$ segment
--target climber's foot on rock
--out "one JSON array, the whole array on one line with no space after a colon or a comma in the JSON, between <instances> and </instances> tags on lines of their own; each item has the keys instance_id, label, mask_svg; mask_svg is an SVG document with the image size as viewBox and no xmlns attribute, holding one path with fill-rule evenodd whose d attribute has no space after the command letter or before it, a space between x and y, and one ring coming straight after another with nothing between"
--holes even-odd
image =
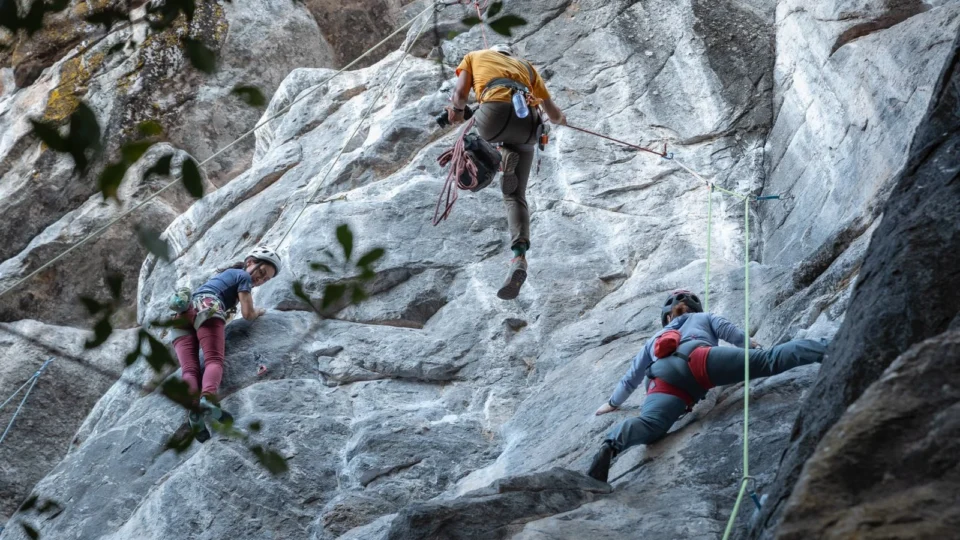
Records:
<instances>
[{"instance_id":1,"label":"climber's foot on rock","mask_svg":"<svg viewBox=\"0 0 960 540\"><path fill-rule=\"evenodd\" d=\"M603 482L607 482L612 459L616 456L616 452L610 441L604 441L599 451L594 457L591 465L587 473L590 477Z\"/></svg>"},{"instance_id":2,"label":"climber's foot on rock","mask_svg":"<svg viewBox=\"0 0 960 540\"><path fill-rule=\"evenodd\" d=\"M527 277L527 264L524 256L520 256L513 259L504 284L499 290L497 294L498 298L505 300L515 299L519 294L519 292Z\"/></svg>"}]
</instances>

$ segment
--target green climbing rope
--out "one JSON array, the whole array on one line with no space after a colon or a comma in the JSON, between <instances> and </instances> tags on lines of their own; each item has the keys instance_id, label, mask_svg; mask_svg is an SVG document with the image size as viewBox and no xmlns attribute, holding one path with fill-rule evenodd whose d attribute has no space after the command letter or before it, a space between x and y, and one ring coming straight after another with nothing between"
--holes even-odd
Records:
<instances>
[{"instance_id":1,"label":"green climbing rope","mask_svg":"<svg viewBox=\"0 0 960 540\"><path fill-rule=\"evenodd\" d=\"M713 184L708 184L708 209L707 232L707 245L706 268L705 276L704 299L704 311L709 312L709 287L710 267L711 249L712 227L712 211L713 189Z\"/></svg>"}]
</instances>

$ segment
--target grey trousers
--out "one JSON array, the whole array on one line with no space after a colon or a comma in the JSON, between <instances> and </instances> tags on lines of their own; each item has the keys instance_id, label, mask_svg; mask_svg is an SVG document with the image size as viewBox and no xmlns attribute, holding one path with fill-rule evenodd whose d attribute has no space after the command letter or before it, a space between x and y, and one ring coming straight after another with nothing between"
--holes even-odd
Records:
<instances>
[{"instance_id":1,"label":"grey trousers","mask_svg":"<svg viewBox=\"0 0 960 540\"><path fill-rule=\"evenodd\" d=\"M530 222L528 206L525 194L533 161L538 127L540 120L538 112L534 110L525 118L521 119L516 116L512 104L507 102L488 102L480 105L476 115L475 125L480 136L491 143L503 143L503 150L519 153L519 161L515 171L518 180L516 188L510 193L504 191L503 195L511 237L511 247L521 246L530 247Z\"/></svg>"},{"instance_id":2,"label":"grey trousers","mask_svg":"<svg viewBox=\"0 0 960 540\"><path fill-rule=\"evenodd\" d=\"M632 446L640 444L650 444L663 438L675 421L683 415L686 409L685 400L669 394L654 393L647 395L640 416L623 421L608 433L606 438L618 453ZM784 372L796 367L822 361L826 348L819 340L792 340L767 350L750 349L750 379L770 376ZM717 386L733 384L744 381L744 352L743 348L723 347L712 347L707 357L707 372L711 382Z\"/></svg>"}]
</instances>

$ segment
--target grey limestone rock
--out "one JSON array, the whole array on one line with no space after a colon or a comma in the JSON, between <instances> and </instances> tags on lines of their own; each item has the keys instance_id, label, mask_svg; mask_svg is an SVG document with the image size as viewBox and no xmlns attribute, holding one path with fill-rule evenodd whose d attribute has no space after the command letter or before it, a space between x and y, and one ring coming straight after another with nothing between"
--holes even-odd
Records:
<instances>
[{"instance_id":1,"label":"grey limestone rock","mask_svg":"<svg viewBox=\"0 0 960 540\"><path fill-rule=\"evenodd\" d=\"M255 441L285 457L291 471L272 477L240 442L220 436L178 455L163 448L167 436L183 421L184 411L155 394L144 396L116 387L107 392L81 429L82 440L33 491L66 502L57 517L15 514L0 539L22 538L21 520L56 538L270 538L353 539L454 537L543 539L718 538L730 514L742 474L744 385L714 390L662 442L623 453L612 470L612 491L581 476L607 429L643 407L639 392L617 414L594 416L647 338L657 331L664 292L683 286L702 291L710 245L710 309L744 325L744 259L749 259L750 334L767 346L796 337L831 337L844 324L868 325L874 319L846 304L877 279L868 245L889 231L876 208L913 201L892 188L952 50L948 39L960 23L957 4L939 1L885 11L863 2L832 2L809 9L791 1L666 2L537 0L505 3L505 13L521 13L531 24L514 30L513 48L536 65L571 123L643 145L666 142L674 161L624 148L573 130L556 127L527 190L533 228L528 280L516 302L501 302L495 295L511 257L500 195L495 187L462 195L448 221L430 225L445 172L434 161L458 136L432 121L448 102L454 64L482 41L479 26L401 60L396 50L373 65L331 78L331 69L296 69L280 86L262 120L291 107L257 131L250 167L172 221L164 233L176 252L170 263L148 256L138 276L137 322L145 326L166 315L165 300L175 286L198 283L260 243L278 247L285 270L253 293L256 305L269 309L264 318L228 324L224 404ZM813 365L750 384L750 472L760 493L769 493L798 411L819 373ZM321 320L293 290L296 281L313 297L350 271L319 272L310 265L339 248L333 230L344 222L355 232L355 252L384 247L368 301L354 307L335 306ZM793 194L798 198L749 204L711 192L679 163L698 171L713 185L747 194ZM438 28L458 28L467 5L438 14ZM735 523L744 532L752 517L748 500ZM949 204L956 198L933 196L923 204Z\"/></svg>"}]
</instances>

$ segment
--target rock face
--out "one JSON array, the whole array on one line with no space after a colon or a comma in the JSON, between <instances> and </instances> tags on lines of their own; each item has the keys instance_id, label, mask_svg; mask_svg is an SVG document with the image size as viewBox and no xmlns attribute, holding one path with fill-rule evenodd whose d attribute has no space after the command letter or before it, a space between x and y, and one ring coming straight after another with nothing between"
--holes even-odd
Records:
<instances>
[{"instance_id":1,"label":"rock face","mask_svg":"<svg viewBox=\"0 0 960 540\"><path fill-rule=\"evenodd\" d=\"M958 278L957 252L960 247L956 202L960 196L957 180L960 146L960 117L958 111L960 76L960 41L954 40L951 55L935 88L933 101L912 142L909 159L883 212L883 220L873 238L851 298L847 317L830 349L833 362L826 362L809 400L804 403L795 428L792 442L783 460L771 504L765 517L765 535L772 535L781 509L780 504L788 495L804 464L818 446L826 452L825 434L863 394L895 359L911 345L944 332L957 317L960 295L954 284ZM889 393L887 399L897 402L899 396ZM891 451L904 451L895 446Z\"/></svg>"},{"instance_id":2,"label":"rock face","mask_svg":"<svg viewBox=\"0 0 960 540\"><path fill-rule=\"evenodd\" d=\"M666 291L682 286L701 289L710 245L710 309L744 324L744 256L750 259L750 335L767 346L795 337L831 337L845 320L847 302L859 277L873 284L877 274L860 273L871 234L884 229L873 209L915 193L890 190L933 96L960 20L957 4L931 3L868 26L873 33L848 32L857 21L800 11L799 4L725 0L719 3L539 0L504 7L530 21L513 35L514 48L537 66L572 124L635 142L667 141L674 162L631 151L575 131L556 128L528 190L533 232L529 279L516 302L495 298L510 256L500 193L494 188L462 196L448 222L430 226L444 172L434 160L457 139L432 121L448 100L453 64L482 41L479 26L448 41L426 59L393 53L369 68L333 76L330 69L297 69L281 84L263 119L297 101L288 113L259 130L250 168L173 220L164 234L175 252L171 264L149 256L140 271L137 318L142 325L168 314L164 303L172 287L200 282L259 243L277 247L286 264L280 276L254 291L255 303L270 310L261 320L228 324L223 402L252 441L283 456L290 471L271 476L240 441L221 436L177 454L163 446L185 412L155 393L144 397L123 384L109 389L79 431L80 443L33 490L38 496L62 501L63 510L51 518L30 510L13 515L0 539L23 538L22 522L53 538L254 538L365 539L445 537L543 539L718 538L727 522L742 477L743 385L714 390L659 443L621 454L611 473L613 492L581 476L606 430L643 406L639 394L619 413L594 417L645 340L659 328L659 306ZM751 473L761 494L769 490L801 403L818 374L816 365L751 383ZM386 249L367 301L321 321L293 291L295 281L312 297L349 272L320 273L310 264L339 249L333 229L349 223L358 254L380 245ZM871 186L872 194L811 203L812 196L749 205L713 192L676 162L692 167L723 188L754 195L816 193L822 177L785 166L804 157L832 179ZM831 89L848 100L846 114L804 116L800 109L830 99ZM862 116L878 120L866 130L850 129L844 140L856 152L833 152L835 140L814 134L841 131ZM438 16L437 28L454 27L467 9L450 8ZM809 44L794 50L794 21L803 19ZM746 500L736 524L746 531L753 508ZM890 112L877 104L908 95L903 106ZM789 135L814 128L799 150ZM836 14L853 12L861 3L836 2ZM883 69L870 67L877 50L885 52ZM872 157L889 165L860 171ZM367 109L372 115L348 141ZM708 200L714 222L707 239ZM857 310L856 325L871 320ZM750 217L750 243L742 240ZM957 200L934 196L937 205ZM846 31L843 45L828 53Z\"/></svg>"},{"instance_id":3,"label":"rock face","mask_svg":"<svg viewBox=\"0 0 960 540\"><path fill-rule=\"evenodd\" d=\"M90 337L89 332L47 325L34 321L20 321L16 323L0 325L0 398L5 400L19 388L50 358L55 359L42 372L0 448L0 514L5 519L24 501L34 484L43 477L64 457L71 446L81 441L73 439L78 428L101 397L117 380L117 376L124 367L123 358L132 347L134 331L119 332L98 349L85 352L83 344ZM7 426L27 389L25 389L0 411L0 434ZM83 362L63 357L61 353L77 358Z\"/></svg>"},{"instance_id":4,"label":"rock face","mask_svg":"<svg viewBox=\"0 0 960 540\"><path fill-rule=\"evenodd\" d=\"M809 538L939 538L952 536L960 519L960 510L956 503L960 494L959 458L960 450L960 331L952 330L914 346L898 358L862 395L830 429L804 467L803 473L784 509L784 516L775 538L786 540Z\"/></svg>"},{"instance_id":5,"label":"rock face","mask_svg":"<svg viewBox=\"0 0 960 540\"><path fill-rule=\"evenodd\" d=\"M102 226L114 212L98 206L97 176L125 143L136 139L136 126L145 120L159 121L166 129L166 139L203 161L253 127L261 112L230 94L236 85L257 86L269 96L291 69L302 66L328 66L333 57L310 14L299 4L289 6L267 1L228 3L202 1L190 26L181 23L159 34L147 34L146 23L120 25L107 35L77 21L88 8L68 9L61 17L74 17L63 23L80 34L66 42L46 40L44 32L16 47L10 60L17 71L22 48L43 47L58 59L30 85L0 97L0 212L6 225L0 229L0 285L4 288L81 238L66 231L89 232ZM84 309L75 300L77 295L106 292L102 284L89 284L81 271L66 273L53 270L0 301L0 320L7 321L30 317L54 323L80 325L86 321ZM30 117L62 122L74 111L81 99L94 110L104 135L104 157L93 164L90 173L79 179L68 156L50 151L31 134ZM132 306L136 290L132 285L146 251L139 247L132 229L137 222L123 222L110 236L87 246L82 269L98 273L108 270L122 272L131 284L125 291L126 305ZM205 172L215 186L227 182L249 166L253 140L251 136L205 165ZM208 77L189 66L179 40L185 36L200 37L218 53L218 71ZM173 204L161 212L151 211L140 223L160 231L188 206ZM151 189L124 201L134 205L157 188ZM53 296L61 300L55 309L49 302ZM31 55L33 63L50 55ZM83 41L83 47L72 48L76 41ZM123 43L137 43L135 48L124 47ZM142 8L133 14L142 17Z\"/></svg>"}]
</instances>

